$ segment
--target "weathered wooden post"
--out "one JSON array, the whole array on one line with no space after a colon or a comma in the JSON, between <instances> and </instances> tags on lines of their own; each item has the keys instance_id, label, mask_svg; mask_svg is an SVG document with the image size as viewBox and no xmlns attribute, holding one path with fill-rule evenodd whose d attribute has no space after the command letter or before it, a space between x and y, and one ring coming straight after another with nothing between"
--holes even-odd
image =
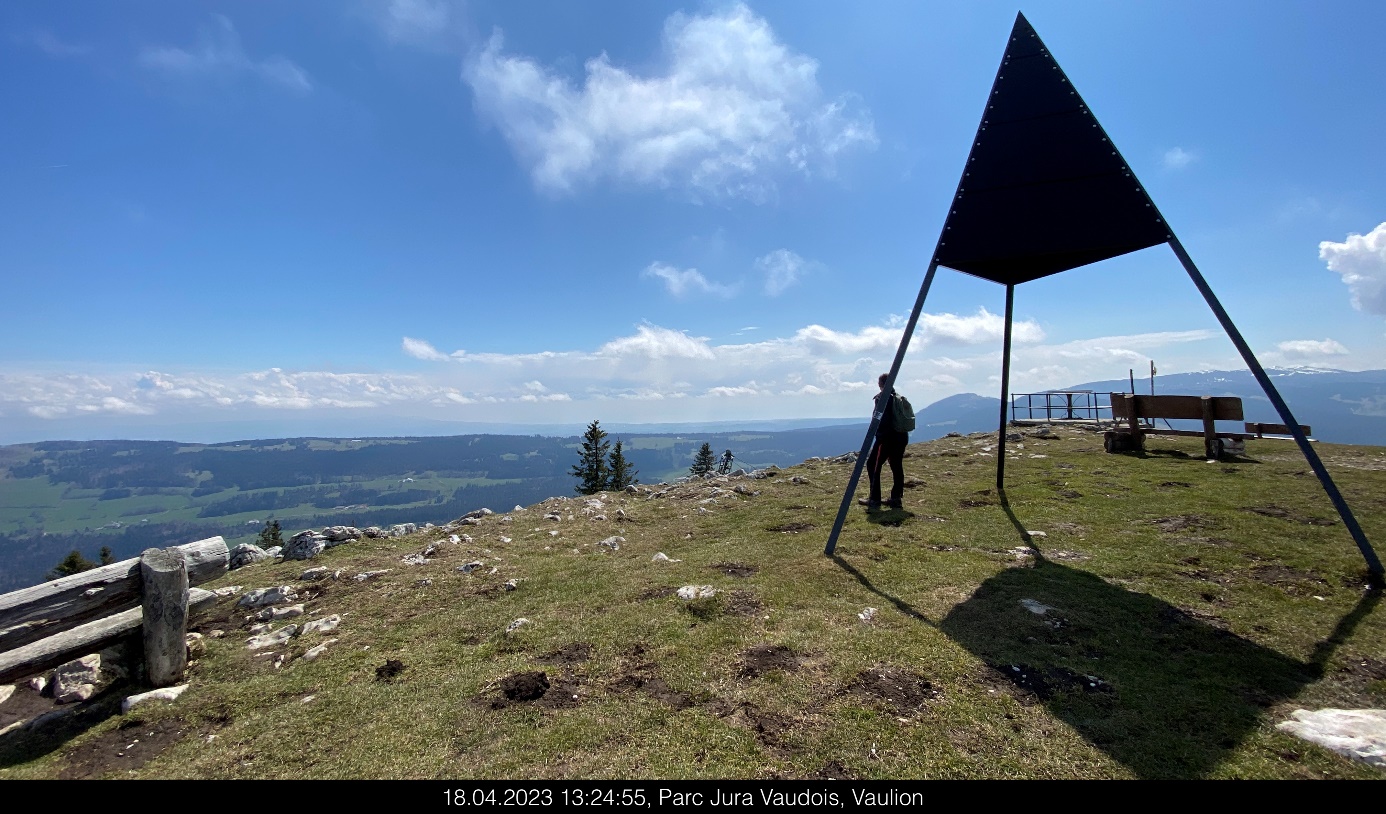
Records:
<instances>
[{"instance_id":1,"label":"weathered wooden post","mask_svg":"<svg viewBox=\"0 0 1386 814\"><path fill-rule=\"evenodd\" d=\"M186 638L189 592L187 564L184 553L175 546L164 550L150 548L142 553L140 563L142 582L142 621L146 671L149 682L156 687L170 686L183 680L187 659Z\"/></svg>"}]
</instances>

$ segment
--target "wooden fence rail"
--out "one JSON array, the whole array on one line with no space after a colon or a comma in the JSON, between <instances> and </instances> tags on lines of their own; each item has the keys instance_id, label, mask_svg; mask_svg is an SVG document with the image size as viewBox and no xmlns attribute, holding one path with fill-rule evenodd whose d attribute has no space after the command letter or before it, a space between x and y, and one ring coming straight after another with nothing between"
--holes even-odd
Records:
<instances>
[{"instance_id":1,"label":"wooden fence rail","mask_svg":"<svg viewBox=\"0 0 1386 814\"><path fill-rule=\"evenodd\" d=\"M141 634L146 611L140 606L147 592L139 558L133 558L0 596L0 683L57 666L65 662ZM227 572L230 556L224 540L219 536L160 551L152 549L145 554L175 552L186 572L186 586L205 583ZM213 593L188 587L185 612L157 614L175 623L216 600Z\"/></svg>"}]
</instances>

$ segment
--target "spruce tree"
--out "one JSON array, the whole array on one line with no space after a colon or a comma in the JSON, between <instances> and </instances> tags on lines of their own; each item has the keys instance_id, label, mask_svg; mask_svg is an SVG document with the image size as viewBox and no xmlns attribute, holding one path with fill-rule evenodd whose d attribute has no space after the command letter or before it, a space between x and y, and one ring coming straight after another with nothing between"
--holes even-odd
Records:
<instances>
[{"instance_id":1,"label":"spruce tree","mask_svg":"<svg viewBox=\"0 0 1386 814\"><path fill-rule=\"evenodd\" d=\"M77 550L73 550L56 566L48 573L47 580L53 580L96 568L96 564L88 560Z\"/></svg>"},{"instance_id":2,"label":"spruce tree","mask_svg":"<svg viewBox=\"0 0 1386 814\"><path fill-rule=\"evenodd\" d=\"M694 461L690 469L690 475L694 477L703 477L712 473L716 463L716 458L711 448L709 443L705 442L695 456Z\"/></svg>"},{"instance_id":3,"label":"spruce tree","mask_svg":"<svg viewBox=\"0 0 1386 814\"><path fill-rule=\"evenodd\" d=\"M638 471L634 469L623 455L622 442L618 439L611 453L609 461L609 479L607 489L614 492L623 490L628 486L637 482L636 477Z\"/></svg>"},{"instance_id":4,"label":"spruce tree","mask_svg":"<svg viewBox=\"0 0 1386 814\"><path fill-rule=\"evenodd\" d=\"M113 551L109 546L103 546L99 552L99 559L100 565L109 565L115 562Z\"/></svg>"},{"instance_id":5,"label":"spruce tree","mask_svg":"<svg viewBox=\"0 0 1386 814\"><path fill-rule=\"evenodd\" d=\"M594 420L588 427L583 437L582 447L578 464L573 466L570 474L580 481L575 491L580 495L589 495L598 493L607 488L610 476L606 458L610 445L605 431L600 428L598 421Z\"/></svg>"},{"instance_id":6,"label":"spruce tree","mask_svg":"<svg viewBox=\"0 0 1386 814\"><path fill-rule=\"evenodd\" d=\"M262 549L267 549L276 546L283 547L282 531L278 520L269 520L260 533L256 545Z\"/></svg>"}]
</instances>

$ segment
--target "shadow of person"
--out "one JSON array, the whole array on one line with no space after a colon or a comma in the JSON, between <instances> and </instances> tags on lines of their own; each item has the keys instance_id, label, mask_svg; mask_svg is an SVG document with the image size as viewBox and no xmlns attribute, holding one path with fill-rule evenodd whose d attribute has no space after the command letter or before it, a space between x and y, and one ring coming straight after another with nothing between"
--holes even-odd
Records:
<instances>
[{"instance_id":1,"label":"shadow of person","mask_svg":"<svg viewBox=\"0 0 1386 814\"><path fill-rule=\"evenodd\" d=\"M909 520L916 516L913 512L903 509L884 508L867 514L867 521L874 524L893 527L899 527Z\"/></svg>"},{"instance_id":2,"label":"shadow of person","mask_svg":"<svg viewBox=\"0 0 1386 814\"><path fill-rule=\"evenodd\" d=\"M991 675L1022 703L1040 703L1093 744L1143 778L1196 778L1205 776L1259 724L1264 708L1296 694L1304 686L1320 676L1329 657L1380 600L1380 592L1369 592L1316 649L1309 662L1301 662L1200 619L1159 598L1114 585L1093 574L1046 559L1001 492L1001 506L1032 554L1029 567L1010 567L982 583L967 601L954 607L937 627L988 665Z\"/></svg>"}]
</instances>

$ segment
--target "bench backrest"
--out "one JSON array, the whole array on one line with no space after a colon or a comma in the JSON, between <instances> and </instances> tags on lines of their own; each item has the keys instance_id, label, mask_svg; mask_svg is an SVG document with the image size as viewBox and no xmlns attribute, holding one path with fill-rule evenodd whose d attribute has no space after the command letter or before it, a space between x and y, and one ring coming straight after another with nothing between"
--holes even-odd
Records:
<instances>
[{"instance_id":1,"label":"bench backrest","mask_svg":"<svg viewBox=\"0 0 1386 814\"><path fill-rule=\"evenodd\" d=\"M1119 393L1111 393L1110 398L1114 417L1120 419L1131 419L1133 410L1135 418L1203 419L1203 402L1206 397L1211 402L1214 420L1243 421L1242 400L1237 397L1209 397L1174 395L1134 395Z\"/></svg>"}]
</instances>

